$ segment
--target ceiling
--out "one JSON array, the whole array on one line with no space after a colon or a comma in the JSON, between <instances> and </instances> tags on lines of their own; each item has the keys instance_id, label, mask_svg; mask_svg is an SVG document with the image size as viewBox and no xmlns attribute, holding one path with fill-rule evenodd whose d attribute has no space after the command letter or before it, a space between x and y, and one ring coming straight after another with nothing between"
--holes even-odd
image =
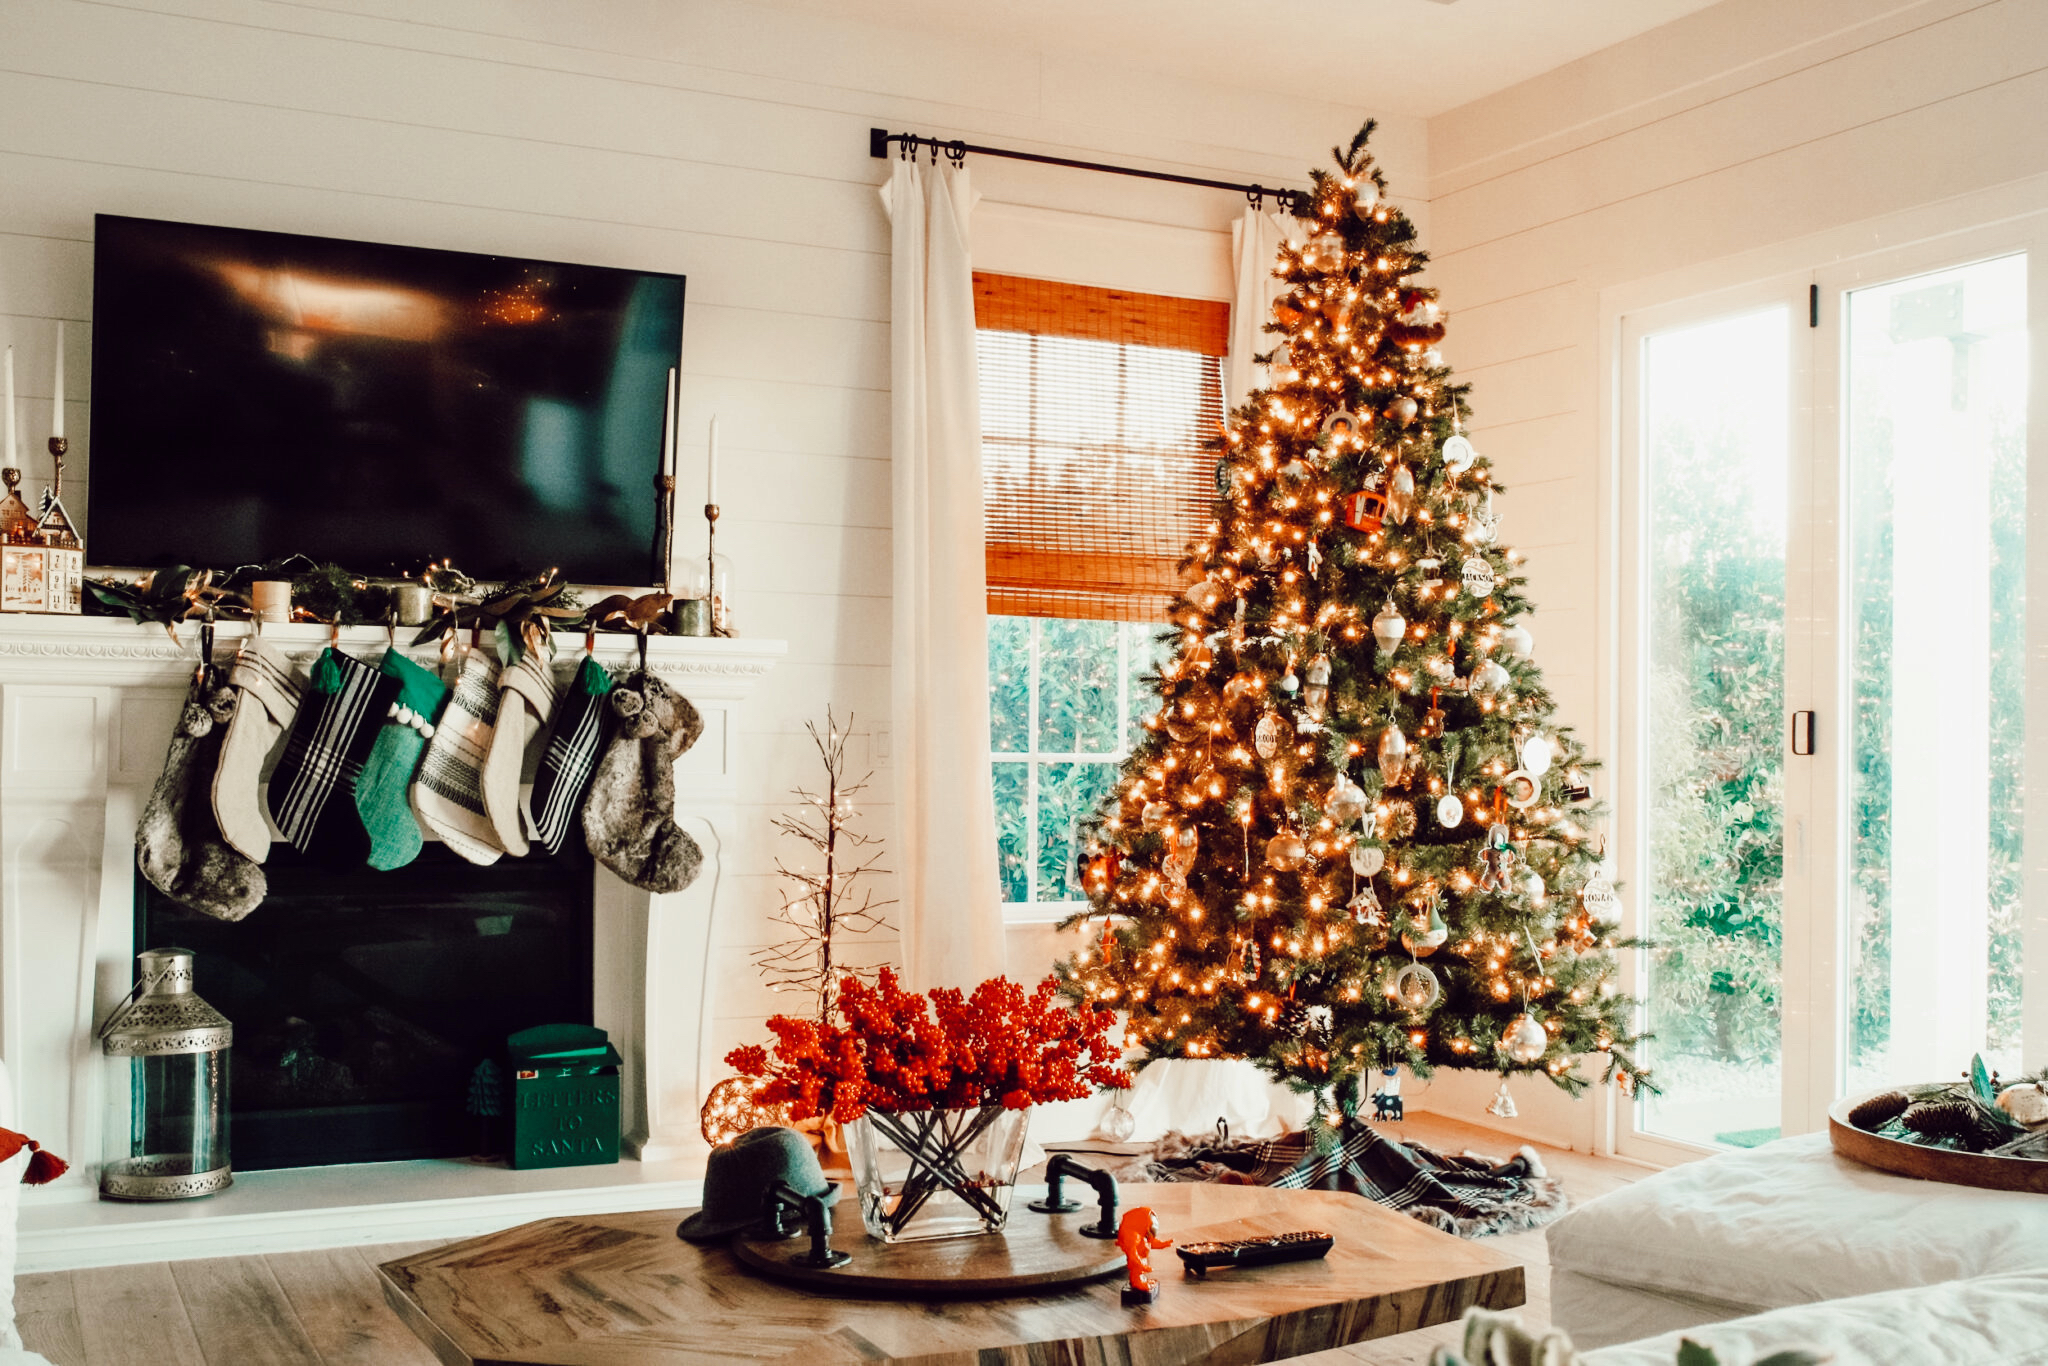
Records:
<instances>
[{"instance_id":1,"label":"ceiling","mask_svg":"<svg viewBox=\"0 0 2048 1366\"><path fill-rule=\"evenodd\" d=\"M1125 64L1230 87L1280 92L1371 108L1383 116L1428 117L1497 91L1715 3L1711 0L768 0L778 9L866 21L902 29Z\"/></svg>"}]
</instances>

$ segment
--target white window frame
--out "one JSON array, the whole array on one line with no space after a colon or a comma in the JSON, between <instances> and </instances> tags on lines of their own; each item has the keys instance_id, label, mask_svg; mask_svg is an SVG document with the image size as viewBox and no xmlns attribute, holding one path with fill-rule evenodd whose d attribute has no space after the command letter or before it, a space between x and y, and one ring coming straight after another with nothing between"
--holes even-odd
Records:
<instances>
[{"instance_id":1,"label":"white window frame","mask_svg":"<svg viewBox=\"0 0 2048 1366\"><path fill-rule=\"evenodd\" d=\"M1030 622L1026 727L1028 748L1021 751L990 750L992 786L994 764L1024 762L1026 773L1026 901L1003 903L1006 924L1053 924L1089 904L1085 900L1037 901L1039 886L1039 765L1050 762L1105 763L1120 769L1129 757L1134 704L1131 653L1134 632L1152 633L1164 628L1160 625L1111 621L1117 632L1117 747L1112 751L1059 751L1038 749L1040 657L1044 618L993 618L989 619L1024 620Z\"/></svg>"},{"instance_id":2,"label":"white window frame","mask_svg":"<svg viewBox=\"0 0 2048 1366\"><path fill-rule=\"evenodd\" d=\"M1843 424L1846 295L1855 290L2011 253L2027 254L2030 345L2028 461L2026 773L2048 775L2048 176L1602 292L1604 456L1600 473L1600 703L1594 731L1614 762L1617 874L1624 881L1624 934L1641 933L1641 891L1647 884L1646 791L1642 769L1643 601L1640 359L1643 336L1784 301L1795 306L1790 400L1785 711L1786 781L1782 1015L1784 1020L1782 1129L1787 1135L1821 1130L1846 1078L1847 919L1841 900L1846 878L1851 753L1843 742L1850 706L1848 550L1843 480L1848 455ZM2048 1063L2048 802L2032 802L2025 816L2024 1053L2029 1069ZM1659 1164L1688 1160L1711 1149L1635 1130L1635 1103L1610 1093L1597 1148ZM1789 754L1791 712L1809 709L1820 716L1818 756L1796 759ZM1639 996L1644 983L1640 953L1622 962L1621 986Z\"/></svg>"}]
</instances>

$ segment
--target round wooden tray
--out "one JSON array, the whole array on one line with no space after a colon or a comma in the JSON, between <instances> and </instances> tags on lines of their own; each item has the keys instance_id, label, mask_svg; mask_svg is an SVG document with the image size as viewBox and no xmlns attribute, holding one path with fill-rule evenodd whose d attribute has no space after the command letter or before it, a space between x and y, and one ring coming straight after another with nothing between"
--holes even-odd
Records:
<instances>
[{"instance_id":1,"label":"round wooden tray","mask_svg":"<svg viewBox=\"0 0 2048 1366\"><path fill-rule=\"evenodd\" d=\"M1848 1121L1849 1112L1871 1096L1899 1088L1888 1087L1838 1101L1829 1110L1829 1134L1835 1152L1870 1167L1908 1177L2004 1191L2048 1194L2048 1160L1968 1153L1922 1146L1859 1130Z\"/></svg>"},{"instance_id":2,"label":"round wooden tray","mask_svg":"<svg viewBox=\"0 0 2048 1366\"><path fill-rule=\"evenodd\" d=\"M1013 1209L1003 1233L890 1244L868 1236L853 1202L845 1200L834 1212L833 1248L848 1253L853 1260L837 1268L816 1268L793 1263L809 1249L808 1237L801 1235L783 1240L736 1238L730 1248L739 1262L763 1275L843 1295L931 1298L994 1298L1097 1280L1125 1269L1125 1258L1113 1242L1083 1237L1077 1230L1098 1217L1092 1202L1082 1213L1048 1216L1020 1208Z\"/></svg>"}]
</instances>

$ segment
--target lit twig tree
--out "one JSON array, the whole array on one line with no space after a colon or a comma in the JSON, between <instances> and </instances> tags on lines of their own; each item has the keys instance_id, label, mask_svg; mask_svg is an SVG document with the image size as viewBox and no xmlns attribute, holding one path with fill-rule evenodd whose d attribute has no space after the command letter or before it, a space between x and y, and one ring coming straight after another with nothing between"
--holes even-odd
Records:
<instances>
[{"instance_id":1,"label":"lit twig tree","mask_svg":"<svg viewBox=\"0 0 2048 1366\"><path fill-rule=\"evenodd\" d=\"M1460 431L1470 409L1435 348L1445 331L1433 290L1413 280L1428 260L1365 150L1370 124L1314 180L1315 235L1280 252L1270 383L1231 413L1222 433L1214 518L1190 550L1184 590L1170 613L1177 647L1156 678L1162 704L1094 823L1082 879L1100 930L1061 970L1073 996L1129 1013L1129 1036L1153 1057L1242 1057L1351 1116L1373 1072L1387 1066L1474 1068L1542 1076L1575 1093L1588 1079L1579 1062L1626 1090L1639 1081L1632 1003L1613 992L1616 897L1602 870L1586 753L1556 712L1533 655L1519 555L1498 543L1492 468Z\"/></svg>"},{"instance_id":2,"label":"lit twig tree","mask_svg":"<svg viewBox=\"0 0 2048 1366\"><path fill-rule=\"evenodd\" d=\"M856 883L880 871L880 839L850 828L855 799L868 787L873 772L849 781L846 758L847 728L839 728L828 707L826 732L821 734L813 723L805 723L826 771L823 791L793 790L804 807L774 819L773 828L810 846L822 858L822 871L793 868L778 857L775 869L794 886L784 889L782 905L772 919L794 931L793 937L756 951L754 958L773 990L808 993L816 1020L826 1021L838 980L849 975L872 981L877 967L847 967L834 962L834 938L839 933L864 934L889 927L880 911L894 899L876 900L871 889Z\"/></svg>"}]
</instances>

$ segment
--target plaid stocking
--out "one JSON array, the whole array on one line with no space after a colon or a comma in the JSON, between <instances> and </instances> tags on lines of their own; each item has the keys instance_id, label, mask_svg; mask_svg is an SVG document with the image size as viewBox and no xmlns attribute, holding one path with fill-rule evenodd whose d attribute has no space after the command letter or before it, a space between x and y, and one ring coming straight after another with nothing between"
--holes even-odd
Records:
<instances>
[{"instance_id":1,"label":"plaid stocking","mask_svg":"<svg viewBox=\"0 0 2048 1366\"><path fill-rule=\"evenodd\" d=\"M487 651L470 651L426 752L412 790L412 804L422 824L438 836L458 855L481 866L496 862L504 852L483 805L481 773L499 711L498 666Z\"/></svg>"},{"instance_id":2,"label":"plaid stocking","mask_svg":"<svg viewBox=\"0 0 2048 1366\"><path fill-rule=\"evenodd\" d=\"M601 753L611 733L611 710L606 701L614 682L609 672L593 656L586 654L558 704L555 722L536 773L531 799L536 839L551 856L559 853L581 810Z\"/></svg>"}]
</instances>

